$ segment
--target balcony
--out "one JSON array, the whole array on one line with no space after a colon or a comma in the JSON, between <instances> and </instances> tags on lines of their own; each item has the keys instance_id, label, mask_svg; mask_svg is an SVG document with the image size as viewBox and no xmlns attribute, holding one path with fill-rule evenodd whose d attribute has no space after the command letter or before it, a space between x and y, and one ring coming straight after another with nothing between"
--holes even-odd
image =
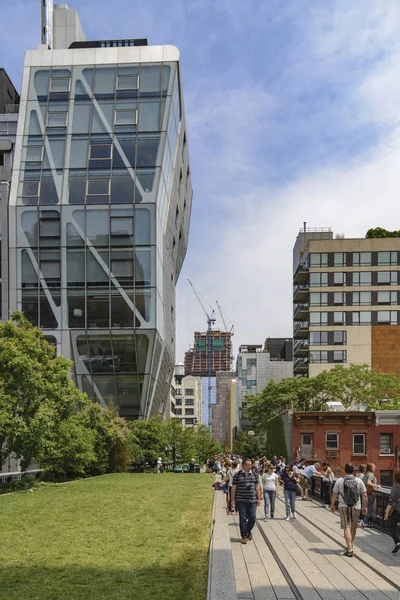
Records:
<instances>
[{"instance_id":1,"label":"balcony","mask_svg":"<svg viewBox=\"0 0 400 600\"><path fill-rule=\"evenodd\" d=\"M307 281L309 270L309 265L308 260L303 261L305 262L300 262L298 266L294 275L293 283L296 284L303 284Z\"/></svg>"},{"instance_id":2,"label":"balcony","mask_svg":"<svg viewBox=\"0 0 400 600\"><path fill-rule=\"evenodd\" d=\"M293 301L297 303L297 302L301 302L305 301L308 297L309 293L309 288L308 284L299 284L294 288L293 295Z\"/></svg>"},{"instance_id":3,"label":"balcony","mask_svg":"<svg viewBox=\"0 0 400 600\"><path fill-rule=\"evenodd\" d=\"M309 351L309 344L308 340L299 340L295 342L293 352L294 350L294 356L297 357L307 356L307 355Z\"/></svg>"},{"instance_id":4,"label":"balcony","mask_svg":"<svg viewBox=\"0 0 400 600\"><path fill-rule=\"evenodd\" d=\"M295 375L306 374L308 373L308 367L309 361L308 363L308 358L296 358L294 361L294 367L293 365Z\"/></svg>"},{"instance_id":5,"label":"balcony","mask_svg":"<svg viewBox=\"0 0 400 600\"><path fill-rule=\"evenodd\" d=\"M293 312L293 319L296 321L304 320L308 317L309 309L309 304L307 303L299 303L294 305Z\"/></svg>"},{"instance_id":6,"label":"balcony","mask_svg":"<svg viewBox=\"0 0 400 600\"><path fill-rule=\"evenodd\" d=\"M309 325L308 321L298 321L294 323L294 338L298 339L299 338L304 338L308 337Z\"/></svg>"}]
</instances>

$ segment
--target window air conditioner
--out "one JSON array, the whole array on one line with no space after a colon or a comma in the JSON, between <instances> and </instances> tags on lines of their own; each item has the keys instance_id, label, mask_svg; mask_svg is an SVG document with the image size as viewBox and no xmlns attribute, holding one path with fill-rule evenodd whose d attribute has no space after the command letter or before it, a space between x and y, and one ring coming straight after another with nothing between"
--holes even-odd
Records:
<instances>
[{"instance_id":1,"label":"window air conditioner","mask_svg":"<svg viewBox=\"0 0 400 600\"><path fill-rule=\"evenodd\" d=\"M381 448L380 453L383 454L390 454L392 453L391 448Z\"/></svg>"},{"instance_id":2,"label":"window air conditioner","mask_svg":"<svg viewBox=\"0 0 400 600\"><path fill-rule=\"evenodd\" d=\"M337 458L338 456L338 451L336 450L328 450L327 452L327 456L330 458Z\"/></svg>"}]
</instances>

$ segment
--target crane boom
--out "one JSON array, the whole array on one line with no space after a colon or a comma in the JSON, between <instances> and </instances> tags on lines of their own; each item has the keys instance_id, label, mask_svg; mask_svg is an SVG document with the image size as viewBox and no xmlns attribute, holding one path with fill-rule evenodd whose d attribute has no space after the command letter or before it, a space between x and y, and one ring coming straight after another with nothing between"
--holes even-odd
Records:
<instances>
[{"instance_id":1,"label":"crane boom","mask_svg":"<svg viewBox=\"0 0 400 600\"><path fill-rule=\"evenodd\" d=\"M221 307L218 301L216 301L216 304L218 308L221 318L222 321L224 326L224 330L227 331L228 331L228 329L223 315Z\"/></svg>"},{"instance_id":2,"label":"crane boom","mask_svg":"<svg viewBox=\"0 0 400 600\"><path fill-rule=\"evenodd\" d=\"M193 291L198 301L203 309L203 310L206 315L208 319L209 317L209 315L200 296L197 291L192 282L188 279L187 280L192 288Z\"/></svg>"}]
</instances>

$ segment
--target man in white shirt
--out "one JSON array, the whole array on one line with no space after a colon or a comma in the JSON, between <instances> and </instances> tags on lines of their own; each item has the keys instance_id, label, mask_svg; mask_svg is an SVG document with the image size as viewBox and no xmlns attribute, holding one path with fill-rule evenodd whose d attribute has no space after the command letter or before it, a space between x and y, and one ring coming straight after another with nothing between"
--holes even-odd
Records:
<instances>
[{"instance_id":1,"label":"man in white shirt","mask_svg":"<svg viewBox=\"0 0 400 600\"><path fill-rule=\"evenodd\" d=\"M299 482L302 490L302 500L309 500L309 483L313 475L318 472L319 466L320 468L320 463L317 462L312 465L306 467L301 471L300 478Z\"/></svg>"},{"instance_id":2,"label":"man in white shirt","mask_svg":"<svg viewBox=\"0 0 400 600\"><path fill-rule=\"evenodd\" d=\"M360 512L362 509L362 514L366 514L367 510L367 494L365 484L358 478L354 477L354 465L348 462L345 466L345 477L336 480L331 498L331 509L334 513L336 499L339 498L339 510L341 521L341 527L344 531L344 537L347 548L344 555L348 557L353 557L353 544L359 519Z\"/></svg>"}]
</instances>

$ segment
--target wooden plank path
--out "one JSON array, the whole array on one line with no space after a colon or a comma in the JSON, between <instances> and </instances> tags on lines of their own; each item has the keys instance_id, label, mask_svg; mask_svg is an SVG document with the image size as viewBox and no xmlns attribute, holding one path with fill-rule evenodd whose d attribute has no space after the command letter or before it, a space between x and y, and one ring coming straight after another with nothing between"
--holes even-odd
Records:
<instances>
[{"instance_id":1,"label":"wooden plank path","mask_svg":"<svg viewBox=\"0 0 400 600\"><path fill-rule=\"evenodd\" d=\"M393 542L389 536L374 529L358 529L355 544L355 556L349 559L343 556L344 542L338 514L333 514L319 503L314 501L297 501L297 519L285 520L285 508L282 499L276 500L275 519L264 522L263 507L258 508L257 523L253 531L253 540L244 545L240 544L240 537L238 516L225 516L225 496L217 490L215 518L224 521L230 542L236 591L229 598L239 600L400 600L400 555L392 555ZM218 600L209 596L208 600Z\"/></svg>"}]
</instances>

